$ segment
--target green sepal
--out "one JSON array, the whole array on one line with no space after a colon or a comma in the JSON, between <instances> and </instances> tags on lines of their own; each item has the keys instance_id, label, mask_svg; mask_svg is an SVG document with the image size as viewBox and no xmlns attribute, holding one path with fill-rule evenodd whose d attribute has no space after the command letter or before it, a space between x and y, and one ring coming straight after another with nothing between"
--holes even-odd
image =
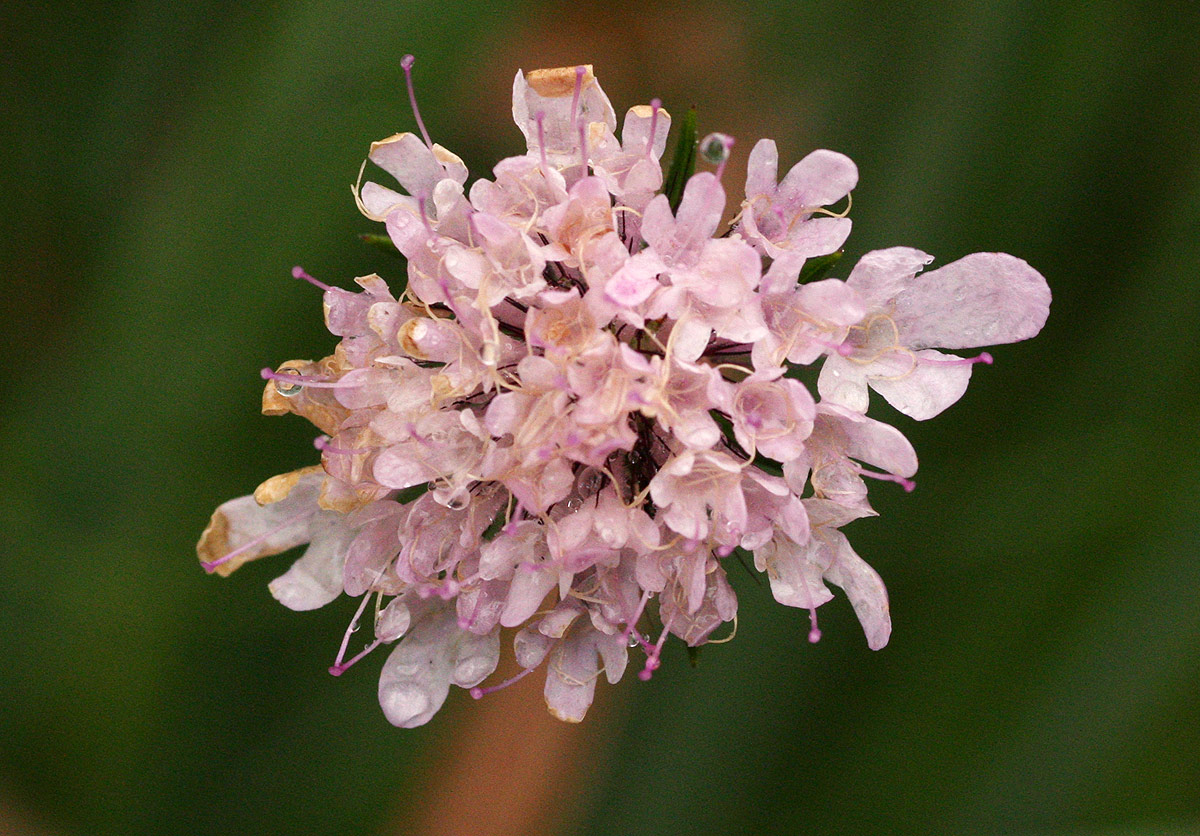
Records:
<instances>
[{"instance_id":1,"label":"green sepal","mask_svg":"<svg viewBox=\"0 0 1200 836\"><path fill-rule=\"evenodd\" d=\"M358 236L360 240L367 244L391 255L398 257L402 257L401 253L389 236L375 233L363 233Z\"/></svg>"},{"instance_id":2,"label":"green sepal","mask_svg":"<svg viewBox=\"0 0 1200 836\"><path fill-rule=\"evenodd\" d=\"M667 195L672 213L676 212L681 201L685 185L695 171L698 140L697 127L697 113L695 108L690 108L681 123L671 166L664 181L663 193Z\"/></svg>"},{"instance_id":3,"label":"green sepal","mask_svg":"<svg viewBox=\"0 0 1200 836\"><path fill-rule=\"evenodd\" d=\"M810 258L806 260L799 274L798 283L803 284L819 280L825 277L845 253L842 249L826 255Z\"/></svg>"}]
</instances>

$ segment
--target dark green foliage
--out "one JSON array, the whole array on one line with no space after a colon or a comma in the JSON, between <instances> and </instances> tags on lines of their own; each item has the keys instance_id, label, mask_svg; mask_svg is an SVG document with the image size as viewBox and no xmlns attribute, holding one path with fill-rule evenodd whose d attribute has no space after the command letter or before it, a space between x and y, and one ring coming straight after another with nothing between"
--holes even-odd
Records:
<instances>
[{"instance_id":1,"label":"dark green foliage","mask_svg":"<svg viewBox=\"0 0 1200 836\"><path fill-rule=\"evenodd\" d=\"M690 108L679 126L673 158L665 177L663 191L667 196L672 212L677 211L687 181L695 171L698 138L697 133L697 112L695 108Z\"/></svg>"}]
</instances>

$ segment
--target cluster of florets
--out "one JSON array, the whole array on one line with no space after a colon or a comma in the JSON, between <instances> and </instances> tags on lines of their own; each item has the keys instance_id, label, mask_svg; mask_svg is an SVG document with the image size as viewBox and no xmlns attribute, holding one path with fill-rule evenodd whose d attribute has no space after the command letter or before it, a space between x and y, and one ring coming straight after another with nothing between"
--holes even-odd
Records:
<instances>
[{"instance_id":1,"label":"cluster of florets","mask_svg":"<svg viewBox=\"0 0 1200 836\"><path fill-rule=\"evenodd\" d=\"M529 148L469 186L462 160L422 135L400 134L373 144L368 157L404 190L368 181L354 192L362 213L381 223L407 263L407 286L397 299L378 275L358 278L359 292L321 286L328 329L342 339L331 356L265 370L264 413L302 415L319 428L320 465L272 478L253 494L222 504L198 545L206 569L225 575L246 561L306 543L307 552L269 588L286 607L319 608L344 593L361 601L331 672L338 674L379 644L397 643L383 666L378 695L389 721L409 728L429 721L455 683L478 697L506 684L480 687L497 667L503 630L510 627L521 676L545 666L545 699L555 717L582 720L601 674L615 684L637 653L643 680L652 676L669 635L695 648L736 629L737 599L726 574L732 560L765 573L777 601L811 613L810 641L819 639L815 610L843 589L875 650L887 644L891 627L885 585L840 531L851 520L873 515L864 477L911 486L918 459L900 430L866 416L870 388L912 419L930 419L961 397L979 357L962 358L940 352L1027 339L1041 330L1051 298L1044 279L1022 260L984 252L922 274L932 257L907 247L869 253L842 279L813 277L846 240L852 223L838 210L858 181L856 165L840 153L814 150L778 181L775 142L762 139L751 151L741 210L721 235L729 136L711 134L698 148L716 170L692 174L676 195L665 193L661 158L672 119L657 101L628 110L619 138L614 110L587 66L516 75L512 110ZM373 639L347 661L349 637L369 608ZM819 400L800 379L811 369Z\"/></svg>"}]
</instances>

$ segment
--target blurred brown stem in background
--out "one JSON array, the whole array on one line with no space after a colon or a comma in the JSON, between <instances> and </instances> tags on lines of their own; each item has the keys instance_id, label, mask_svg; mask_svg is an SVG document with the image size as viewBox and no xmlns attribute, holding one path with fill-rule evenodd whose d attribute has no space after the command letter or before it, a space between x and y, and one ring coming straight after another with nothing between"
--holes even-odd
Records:
<instances>
[{"instance_id":1,"label":"blurred brown stem in background","mask_svg":"<svg viewBox=\"0 0 1200 836\"><path fill-rule=\"evenodd\" d=\"M550 716L543 698L544 670L540 669L515 685L474 702L468 696L460 705L458 724L445 738L449 742L431 768L425 787L404 806L413 811L392 832L425 836L534 836L568 833L583 811L588 791L589 766L608 761L605 754L596 750L614 737L612 723L620 723L620 713L609 708L629 682L610 687L601 677L597 684L596 699L582 724L565 723ZM498 682L520 672L509 650L491 681Z\"/></svg>"}]
</instances>

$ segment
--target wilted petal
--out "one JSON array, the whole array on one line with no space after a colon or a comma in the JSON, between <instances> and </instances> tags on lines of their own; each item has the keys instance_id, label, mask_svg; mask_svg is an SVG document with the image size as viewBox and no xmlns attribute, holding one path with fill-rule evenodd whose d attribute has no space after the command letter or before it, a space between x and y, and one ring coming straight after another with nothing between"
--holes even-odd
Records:
<instances>
[{"instance_id":1,"label":"wilted petal","mask_svg":"<svg viewBox=\"0 0 1200 836\"><path fill-rule=\"evenodd\" d=\"M211 570L225 577L247 561L279 553L311 540L311 519L320 512L317 500L324 475L320 467L304 469L276 477L262 484L253 495L230 500L217 508L196 547L201 562L211 566Z\"/></svg>"}]
</instances>

